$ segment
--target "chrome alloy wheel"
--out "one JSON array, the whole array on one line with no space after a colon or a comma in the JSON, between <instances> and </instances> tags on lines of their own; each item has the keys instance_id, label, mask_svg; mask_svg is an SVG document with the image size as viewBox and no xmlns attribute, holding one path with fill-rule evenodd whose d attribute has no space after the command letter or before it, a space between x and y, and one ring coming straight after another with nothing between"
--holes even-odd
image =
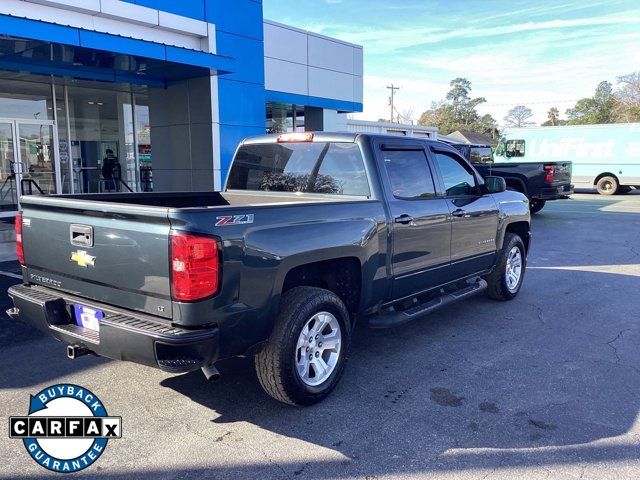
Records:
<instances>
[{"instance_id":1,"label":"chrome alloy wheel","mask_svg":"<svg viewBox=\"0 0 640 480\"><path fill-rule=\"evenodd\" d=\"M511 293L515 293L517 291L520 280L522 276L522 272L523 262L521 250L517 247L513 247L509 253L507 260L505 272L505 278L507 287Z\"/></svg>"},{"instance_id":2,"label":"chrome alloy wheel","mask_svg":"<svg viewBox=\"0 0 640 480\"><path fill-rule=\"evenodd\" d=\"M300 378L306 385L314 387L321 385L330 377L337 365L341 351L341 341L342 337L340 325L337 319L333 314L326 312L319 312L308 320L301 332L296 347L295 358L297 372Z\"/></svg>"}]
</instances>

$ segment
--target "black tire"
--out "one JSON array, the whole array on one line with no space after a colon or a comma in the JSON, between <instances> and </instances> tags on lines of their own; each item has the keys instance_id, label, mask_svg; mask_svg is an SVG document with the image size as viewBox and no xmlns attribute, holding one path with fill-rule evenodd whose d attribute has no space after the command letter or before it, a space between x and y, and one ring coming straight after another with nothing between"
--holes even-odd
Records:
<instances>
[{"instance_id":1,"label":"black tire","mask_svg":"<svg viewBox=\"0 0 640 480\"><path fill-rule=\"evenodd\" d=\"M616 177L610 176L604 176L598 180L597 185L596 183L596 188L599 194L604 195L614 195L618 192L619 188L619 183Z\"/></svg>"},{"instance_id":2,"label":"black tire","mask_svg":"<svg viewBox=\"0 0 640 480\"><path fill-rule=\"evenodd\" d=\"M492 273L483 278L489 283L485 294L492 299L502 301L509 301L514 299L518 294L520 290L525 276L526 268L526 252L523 241L518 235L511 233L506 233L503 246L499 254L496 265ZM506 273L508 256L512 250L517 247L520 251L522 266L522 270L519 280L515 289L510 289L507 284Z\"/></svg>"},{"instance_id":3,"label":"black tire","mask_svg":"<svg viewBox=\"0 0 640 480\"><path fill-rule=\"evenodd\" d=\"M546 200L532 199L530 201L530 212L533 214L540 212L545 206L546 204Z\"/></svg>"},{"instance_id":4,"label":"black tire","mask_svg":"<svg viewBox=\"0 0 640 480\"><path fill-rule=\"evenodd\" d=\"M259 381L265 392L277 400L295 406L307 406L315 404L328 396L338 383L343 373L349 351L351 328L348 312L344 304L338 296L327 290L311 287L296 287L285 293L282 298L280 310L271 336L267 344L255 357L255 367ZM296 367L296 350L298 339L307 322L318 312L328 312L335 316L340 326L341 344L339 355L333 373L319 386L310 386L304 383Z\"/></svg>"}]
</instances>

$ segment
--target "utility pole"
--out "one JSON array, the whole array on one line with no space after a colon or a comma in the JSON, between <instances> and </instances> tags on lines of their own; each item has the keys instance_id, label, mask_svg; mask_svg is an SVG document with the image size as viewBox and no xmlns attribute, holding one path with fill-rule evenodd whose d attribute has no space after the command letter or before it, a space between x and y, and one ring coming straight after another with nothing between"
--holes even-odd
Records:
<instances>
[{"instance_id":1,"label":"utility pole","mask_svg":"<svg viewBox=\"0 0 640 480\"><path fill-rule=\"evenodd\" d=\"M393 84L392 83L391 85L386 87L391 91L390 102L391 115L390 120L392 124L394 120L394 114L395 110L394 105L394 99L396 91L400 89L401 88L397 87Z\"/></svg>"}]
</instances>

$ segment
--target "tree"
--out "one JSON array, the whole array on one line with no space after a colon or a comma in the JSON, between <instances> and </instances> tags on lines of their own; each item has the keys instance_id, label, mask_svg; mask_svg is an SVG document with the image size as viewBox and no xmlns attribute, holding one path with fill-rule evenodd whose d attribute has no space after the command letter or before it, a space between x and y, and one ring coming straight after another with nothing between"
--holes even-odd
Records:
<instances>
[{"instance_id":1,"label":"tree","mask_svg":"<svg viewBox=\"0 0 640 480\"><path fill-rule=\"evenodd\" d=\"M458 130L468 130L491 135L495 135L497 125L495 121L490 115L480 117L476 108L487 100L481 97L472 98L470 94L471 90L471 82L464 78L456 78L450 82L451 89L444 100L432 103L431 108L422 114L418 122L419 124L437 127L444 136Z\"/></svg>"},{"instance_id":2,"label":"tree","mask_svg":"<svg viewBox=\"0 0 640 480\"><path fill-rule=\"evenodd\" d=\"M617 121L627 123L640 122L640 71L618 77L618 88L614 95L616 100L615 113Z\"/></svg>"},{"instance_id":3,"label":"tree","mask_svg":"<svg viewBox=\"0 0 640 480\"><path fill-rule=\"evenodd\" d=\"M504 119L506 127L511 128L516 128L527 127L535 125L535 122L528 120L534 115L531 109L523 105L517 105L508 112Z\"/></svg>"},{"instance_id":4,"label":"tree","mask_svg":"<svg viewBox=\"0 0 640 480\"><path fill-rule=\"evenodd\" d=\"M567 121L559 118L560 114L557 107L552 107L548 112L548 120L540 125L543 127L554 126L562 126L567 125Z\"/></svg>"},{"instance_id":5,"label":"tree","mask_svg":"<svg viewBox=\"0 0 640 480\"><path fill-rule=\"evenodd\" d=\"M574 107L567 110L568 122L571 125L598 124L616 123L616 108L617 100L613 93L613 85L609 82L603 80L598 86L593 97L584 98L578 101Z\"/></svg>"}]
</instances>

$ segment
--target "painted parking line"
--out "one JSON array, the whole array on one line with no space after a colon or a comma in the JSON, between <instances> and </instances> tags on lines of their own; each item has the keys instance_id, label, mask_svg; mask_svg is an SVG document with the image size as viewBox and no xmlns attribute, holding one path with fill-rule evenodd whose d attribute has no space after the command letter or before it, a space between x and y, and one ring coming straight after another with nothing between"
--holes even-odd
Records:
<instances>
[{"instance_id":1,"label":"painted parking line","mask_svg":"<svg viewBox=\"0 0 640 480\"><path fill-rule=\"evenodd\" d=\"M0 275L8 277L22 280L22 275L0 270Z\"/></svg>"},{"instance_id":2,"label":"painted parking line","mask_svg":"<svg viewBox=\"0 0 640 480\"><path fill-rule=\"evenodd\" d=\"M543 218L545 213L560 213L579 214L582 216L606 216L610 214L615 214L615 216L619 216L624 215L631 217L637 218L640 212L636 212L614 211L610 210L604 211L596 210L594 211L576 210L556 209L554 208L542 213L541 218Z\"/></svg>"}]
</instances>

